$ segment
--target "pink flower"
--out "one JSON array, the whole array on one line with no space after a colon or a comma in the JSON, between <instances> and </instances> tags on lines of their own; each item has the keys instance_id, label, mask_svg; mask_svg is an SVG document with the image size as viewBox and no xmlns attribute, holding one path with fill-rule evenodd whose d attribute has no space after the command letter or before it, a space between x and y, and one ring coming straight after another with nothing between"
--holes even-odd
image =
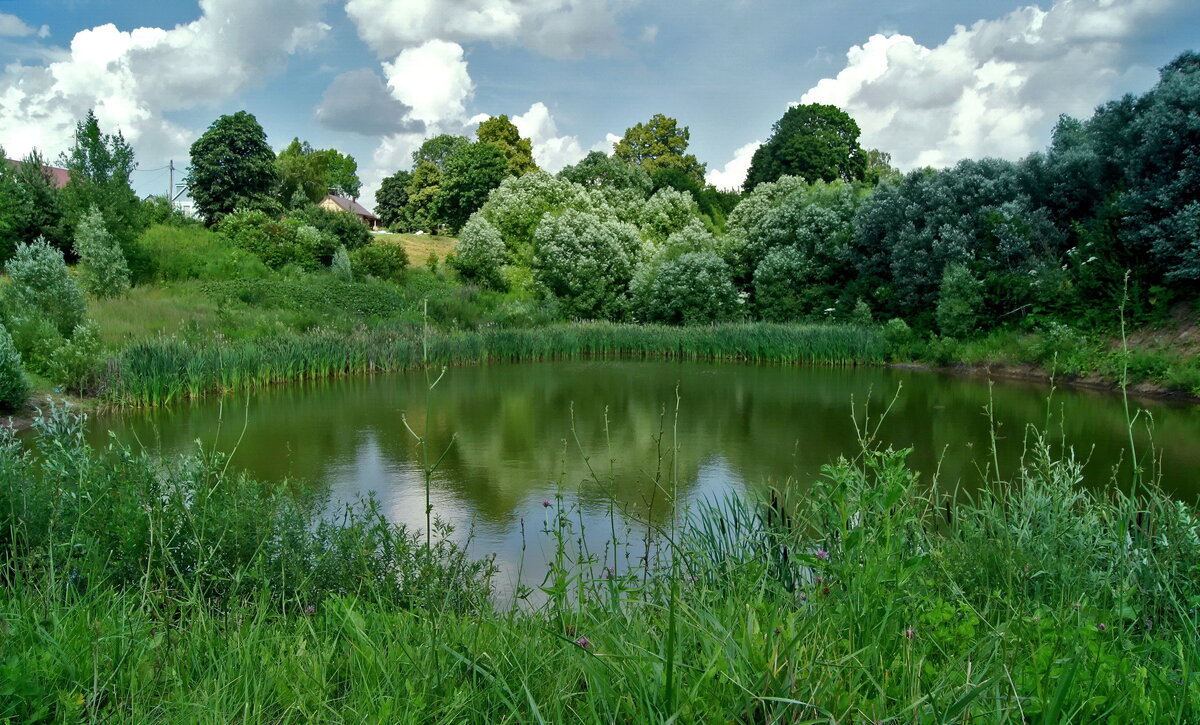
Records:
<instances>
[{"instance_id":1,"label":"pink flower","mask_svg":"<svg viewBox=\"0 0 1200 725\"><path fill-rule=\"evenodd\" d=\"M591 645L590 641L584 636L580 636L575 640L575 644L580 647L584 649L590 649Z\"/></svg>"},{"instance_id":2,"label":"pink flower","mask_svg":"<svg viewBox=\"0 0 1200 725\"><path fill-rule=\"evenodd\" d=\"M542 503L543 507L550 507L552 503L548 500L544 500Z\"/></svg>"},{"instance_id":3,"label":"pink flower","mask_svg":"<svg viewBox=\"0 0 1200 725\"><path fill-rule=\"evenodd\" d=\"M823 549L819 549L815 552L815 556L819 559L824 561L829 559L829 553Z\"/></svg>"},{"instance_id":4,"label":"pink flower","mask_svg":"<svg viewBox=\"0 0 1200 725\"><path fill-rule=\"evenodd\" d=\"M1105 632L1107 630L1107 626L1103 623L1099 623L1097 626L1097 631L1101 632Z\"/></svg>"},{"instance_id":5,"label":"pink flower","mask_svg":"<svg viewBox=\"0 0 1200 725\"><path fill-rule=\"evenodd\" d=\"M313 615L315 612L315 605L309 604L304 610L304 615Z\"/></svg>"}]
</instances>

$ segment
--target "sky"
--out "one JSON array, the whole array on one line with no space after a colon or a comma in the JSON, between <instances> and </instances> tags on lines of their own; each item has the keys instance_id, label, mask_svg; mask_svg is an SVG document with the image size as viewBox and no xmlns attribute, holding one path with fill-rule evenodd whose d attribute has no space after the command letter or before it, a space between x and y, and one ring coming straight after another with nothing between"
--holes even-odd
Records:
<instances>
[{"instance_id":1,"label":"sky","mask_svg":"<svg viewBox=\"0 0 1200 725\"><path fill-rule=\"evenodd\" d=\"M1100 102L1152 87L1159 67L1200 44L1200 3L1195 0L851 0L199 0L0 0L0 144L8 157L21 157L35 147L53 159L70 145L76 121L92 107L106 132L121 131L137 153L135 186L141 194L165 193L172 160L181 180L190 145L218 116L246 109L257 117L277 151L297 136L319 148L336 148L357 158L368 205L381 179L411 165L411 153L426 137L441 133L472 135L480 119L506 113L532 141L537 162L552 172L596 149L608 152L626 128L662 112L691 129L691 150L708 167L708 181L724 189L740 186L754 150L791 104L818 102L841 106L861 125L863 145L887 151L900 169L949 166L962 159L989 156L1016 159L1045 146L1058 115L1087 116Z\"/></svg>"}]
</instances>

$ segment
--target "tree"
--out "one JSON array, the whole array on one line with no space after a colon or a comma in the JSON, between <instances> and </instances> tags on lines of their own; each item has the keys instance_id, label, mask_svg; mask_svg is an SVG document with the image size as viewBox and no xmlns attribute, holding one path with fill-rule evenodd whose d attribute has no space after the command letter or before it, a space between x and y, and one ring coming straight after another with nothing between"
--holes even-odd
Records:
<instances>
[{"instance_id":1,"label":"tree","mask_svg":"<svg viewBox=\"0 0 1200 725\"><path fill-rule=\"evenodd\" d=\"M440 172L444 172L449 159L456 152L471 142L466 137L443 134L425 140L417 151L413 152L413 162L414 170L423 163L430 163Z\"/></svg>"},{"instance_id":2,"label":"tree","mask_svg":"<svg viewBox=\"0 0 1200 725\"><path fill-rule=\"evenodd\" d=\"M0 410L15 411L20 410L24 405L31 391L31 387L26 377L20 356L7 329L0 323Z\"/></svg>"},{"instance_id":3,"label":"tree","mask_svg":"<svg viewBox=\"0 0 1200 725\"><path fill-rule=\"evenodd\" d=\"M409 201L408 186L414 173L405 170L401 170L383 180L379 189L376 194L376 205L374 210L382 225L395 231L409 231L411 227L408 207Z\"/></svg>"},{"instance_id":4,"label":"tree","mask_svg":"<svg viewBox=\"0 0 1200 725\"><path fill-rule=\"evenodd\" d=\"M274 154L267 142L265 133L253 115L242 110L232 115L224 115L217 119L191 147L191 167L186 180L191 195L199 212L210 225L243 204L272 194L278 178Z\"/></svg>"},{"instance_id":5,"label":"tree","mask_svg":"<svg viewBox=\"0 0 1200 725\"><path fill-rule=\"evenodd\" d=\"M93 206L76 227L75 250L79 258L81 267L80 284L86 292L97 298L106 298L116 296L130 287L130 273L124 256L112 236L105 228L103 216L97 207Z\"/></svg>"},{"instance_id":6,"label":"tree","mask_svg":"<svg viewBox=\"0 0 1200 725\"><path fill-rule=\"evenodd\" d=\"M6 305L16 318L33 318L49 323L64 337L69 336L85 318L86 304L83 296L68 270L61 251L51 246L42 239L21 246L5 267L11 281L4 292Z\"/></svg>"},{"instance_id":7,"label":"tree","mask_svg":"<svg viewBox=\"0 0 1200 725\"><path fill-rule=\"evenodd\" d=\"M477 137L480 142L490 143L502 151L507 161L507 172L513 176L519 176L539 170L533 156L531 139L520 137L520 132L506 114L484 120L477 129Z\"/></svg>"},{"instance_id":8,"label":"tree","mask_svg":"<svg viewBox=\"0 0 1200 725\"><path fill-rule=\"evenodd\" d=\"M357 198L361 191L362 182L358 175L358 164L352 155L344 155L335 149L327 149L320 152L327 158L327 187L330 192L346 197Z\"/></svg>"},{"instance_id":9,"label":"tree","mask_svg":"<svg viewBox=\"0 0 1200 725\"><path fill-rule=\"evenodd\" d=\"M558 177L586 187L595 187L633 190L639 193L643 198L649 196L655 188L652 179L645 169L638 165L614 156L610 156L599 151L593 151L576 164L564 168L558 173Z\"/></svg>"},{"instance_id":10,"label":"tree","mask_svg":"<svg viewBox=\"0 0 1200 725\"><path fill-rule=\"evenodd\" d=\"M800 177L809 182L842 180L848 182L862 179L866 170L867 158L858 141L860 130L856 122L847 114L834 106L819 104L808 104L789 108L781 119L774 124L771 137L754 153L744 188L748 192L761 183L774 181L785 175Z\"/></svg>"},{"instance_id":11,"label":"tree","mask_svg":"<svg viewBox=\"0 0 1200 725\"><path fill-rule=\"evenodd\" d=\"M436 200L436 217L453 231L457 232L472 214L483 205L492 189L497 188L508 174L508 163L502 151L490 143L479 142L461 147L447 160L444 175Z\"/></svg>"},{"instance_id":12,"label":"tree","mask_svg":"<svg viewBox=\"0 0 1200 725\"><path fill-rule=\"evenodd\" d=\"M709 324L733 317L737 307L737 296L732 284L731 272L723 260L712 251L692 251L665 262L633 288L636 314L643 321L670 324Z\"/></svg>"},{"instance_id":13,"label":"tree","mask_svg":"<svg viewBox=\"0 0 1200 725\"><path fill-rule=\"evenodd\" d=\"M507 250L500 232L480 214L474 214L462 228L456 250L457 254L455 266L463 277L482 286L502 290L506 287L503 271L507 256Z\"/></svg>"},{"instance_id":14,"label":"tree","mask_svg":"<svg viewBox=\"0 0 1200 725\"><path fill-rule=\"evenodd\" d=\"M117 241L135 277L142 280L151 273L151 261L137 245L136 239L144 227L139 199L130 186L130 177L136 166L132 149L121 134L103 134L94 113L90 111L77 125L72 148L60 156L60 162L70 173L70 180L61 193L62 207L67 227L73 231L94 206L103 211L106 229Z\"/></svg>"},{"instance_id":15,"label":"tree","mask_svg":"<svg viewBox=\"0 0 1200 725\"><path fill-rule=\"evenodd\" d=\"M575 319L625 319L629 309L629 286L639 251L640 239L636 228L621 222L609 221L599 216L569 209L558 215L545 215L534 234L534 256L532 269L535 282L544 290L557 298L567 314Z\"/></svg>"},{"instance_id":16,"label":"tree","mask_svg":"<svg viewBox=\"0 0 1200 725\"><path fill-rule=\"evenodd\" d=\"M657 113L647 123L639 123L626 130L624 138L614 145L614 156L640 166L652 176L661 168L672 167L682 170L702 184L706 165L699 162L694 155L686 153L690 137L689 127L679 128L677 120Z\"/></svg>"},{"instance_id":17,"label":"tree","mask_svg":"<svg viewBox=\"0 0 1200 725\"><path fill-rule=\"evenodd\" d=\"M310 203L319 203L329 192L329 153L316 151L307 141L302 142L295 137L292 142L278 155L275 161L278 180L278 198L286 206L293 207L293 199L298 192Z\"/></svg>"},{"instance_id":18,"label":"tree","mask_svg":"<svg viewBox=\"0 0 1200 725\"><path fill-rule=\"evenodd\" d=\"M61 192L56 188L44 158L34 149L17 165L4 164L0 171L0 263L10 258L17 244L32 242L40 236L65 252L69 252L69 231L62 211ZM5 157L0 148L0 159Z\"/></svg>"},{"instance_id":19,"label":"tree","mask_svg":"<svg viewBox=\"0 0 1200 725\"><path fill-rule=\"evenodd\" d=\"M939 298L936 309L936 317L939 328L944 335L955 337L967 337L976 331L983 300L981 283L972 275L970 270L966 265L955 263L946 267L942 278Z\"/></svg>"},{"instance_id":20,"label":"tree","mask_svg":"<svg viewBox=\"0 0 1200 725\"><path fill-rule=\"evenodd\" d=\"M865 154L865 165L862 180L872 185L877 185L886 181L898 181L903 178L902 173L891 165L892 159L891 154L877 149L866 149Z\"/></svg>"},{"instance_id":21,"label":"tree","mask_svg":"<svg viewBox=\"0 0 1200 725\"><path fill-rule=\"evenodd\" d=\"M415 167L406 187L408 203L409 222L412 228L433 232L438 225L435 205L444 175L432 161L420 161Z\"/></svg>"}]
</instances>

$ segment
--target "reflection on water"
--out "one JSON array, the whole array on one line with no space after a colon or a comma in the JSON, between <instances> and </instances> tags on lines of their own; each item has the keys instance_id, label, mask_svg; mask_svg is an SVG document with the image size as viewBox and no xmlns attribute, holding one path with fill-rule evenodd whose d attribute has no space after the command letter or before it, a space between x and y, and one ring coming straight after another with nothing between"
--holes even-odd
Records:
<instances>
[{"instance_id":1,"label":"reflection on water","mask_svg":"<svg viewBox=\"0 0 1200 725\"><path fill-rule=\"evenodd\" d=\"M424 377L419 374L340 380L272 389L253 396L184 405L167 410L104 416L92 422L89 436L102 443L111 429L118 439L173 454L203 446L236 451L233 463L269 480L295 479L330 485L333 501L350 501L373 491L393 521L421 529L425 524L424 484L418 446L402 421L428 436L434 458L455 438L435 476L431 492L435 513L464 533L474 528L473 551L496 554L503 570L513 572L525 544L525 569L537 576L545 543L535 540L547 514L541 503L560 493L567 504L579 504L584 522L601 541L608 530L609 501L636 519L661 520L669 513L653 481L677 477L681 501L711 498L749 486L807 486L823 465L858 449L850 405L871 399L876 412L901 388L900 396L880 429L880 438L896 447L913 447L910 463L947 490L977 488L990 453L987 384L924 373L871 368L845 369L725 364L597 361L506 365L451 369L427 400ZM1088 458L1089 485L1106 486L1114 470L1128 479L1128 435L1119 398L1088 392L1058 391L1050 401L1043 386L1004 383L991 390L1002 474L1017 468L1029 424L1044 428ZM1149 403L1166 488L1192 500L1200 488L1200 413L1194 407ZM1149 437L1139 426L1139 453L1148 450Z\"/></svg>"}]
</instances>

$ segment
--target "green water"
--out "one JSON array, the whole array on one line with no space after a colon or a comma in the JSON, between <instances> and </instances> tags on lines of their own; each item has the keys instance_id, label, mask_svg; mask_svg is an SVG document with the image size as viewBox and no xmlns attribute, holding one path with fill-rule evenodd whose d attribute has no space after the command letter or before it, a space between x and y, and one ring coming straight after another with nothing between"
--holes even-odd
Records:
<instances>
[{"instance_id":1,"label":"green water","mask_svg":"<svg viewBox=\"0 0 1200 725\"><path fill-rule=\"evenodd\" d=\"M266 479L293 479L330 486L334 504L374 492L393 522L424 528L425 496L418 445L403 421L419 434L427 430L434 459L452 442L434 478L430 493L435 515L456 526L456 537L473 530L472 551L496 554L503 571L540 572L548 544L538 533L547 515L543 500L577 504L590 541L600 549L609 532L609 502L615 502L622 524L634 531L645 520L663 521L668 511L653 482L657 470L665 483L676 475L680 500L692 501L750 487L781 486L807 487L822 465L858 449L851 402L861 411L868 399L876 415L899 389L899 396L879 431L880 438L898 448L912 447L911 464L946 490L978 488L990 455L987 384L928 373L872 368L847 369L728 364L597 361L500 365L449 370L428 399L422 374L349 379L271 389L252 396L205 401L152 412L129 412L93 419L89 435L100 443L112 432L120 440L171 454L194 450L197 444L235 452L232 463ZM1001 473L1009 476L1019 464L1028 425L1040 426L1088 460L1089 486L1128 481L1129 437L1119 396L1060 390L1049 400L1047 386L998 382L991 391ZM1140 401L1133 407L1147 409L1135 427L1139 455L1151 451L1144 423L1153 419L1153 438L1165 488L1192 501L1200 491L1200 407Z\"/></svg>"}]
</instances>

